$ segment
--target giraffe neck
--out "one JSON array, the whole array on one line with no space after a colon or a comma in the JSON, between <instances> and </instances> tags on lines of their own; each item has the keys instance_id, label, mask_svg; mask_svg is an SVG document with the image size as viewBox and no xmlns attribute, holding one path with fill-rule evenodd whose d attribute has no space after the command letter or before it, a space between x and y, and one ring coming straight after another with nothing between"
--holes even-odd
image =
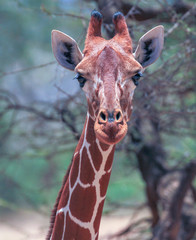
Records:
<instances>
[{"instance_id":1,"label":"giraffe neck","mask_svg":"<svg viewBox=\"0 0 196 240\"><path fill-rule=\"evenodd\" d=\"M59 200L52 232L50 239L53 240L98 240L99 227L104 203L111 172L115 146L111 144L111 146L100 143L96 137L94 131L94 122L88 113L86 122L80 139L75 151L70 169L69 174L62 189L62 192Z\"/></svg>"}]
</instances>

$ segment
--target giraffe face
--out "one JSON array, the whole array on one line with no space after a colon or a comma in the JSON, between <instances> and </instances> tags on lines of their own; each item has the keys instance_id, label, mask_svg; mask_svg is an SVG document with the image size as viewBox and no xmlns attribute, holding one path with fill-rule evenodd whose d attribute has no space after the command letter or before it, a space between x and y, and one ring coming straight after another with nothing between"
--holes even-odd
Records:
<instances>
[{"instance_id":1,"label":"giraffe face","mask_svg":"<svg viewBox=\"0 0 196 240\"><path fill-rule=\"evenodd\" d=\"M143 70L142 66L135 60L131 52L131 45L127 46L127 49L123 49L122 45L119 47L115 39L108 41L102 41L100 45L97 48L98 52L90 52L89 54L85 54L81 62L77 65L75 69L79 76L86 80L82 88L86 95L88 104L88 109L90 116L94 119L95 123L94 129L97 136L100 141L109 144L114 144L118 142L126 135L127 129L127 121L129 121L132 109L132 98L136 87L132 78L134 76Z\"/></svg>"},{"instance_id":2,"label":"giraffe face","mask_svg":"<svg viewBox=\"0 0 196 240\"><path fill-rule=\"evenodd\" d=\"M132 52L132 44L124 17L120 12L114 15L113 19L115 26L116 34L111 40L106 40L101 37L101 25L102 15L96 11L93 11L91 18L85 43L85 48L82 54L74 40L68 36L58 31L53 31L52 36L52 45L54 54L58 62L65 67L75 71L77 73L76 77L86 95L88 104L88 110L89 114L94 121L94 130L98 139L102 142L110 145L118 142L126 135L127 129L127 122L129 121L132 110L132 100L135 88L140 77L145 68L157 59L161 51L163 44L163 27L159 26L146 33L140 40L135 53Z\"/></svg>"}]
</instances>

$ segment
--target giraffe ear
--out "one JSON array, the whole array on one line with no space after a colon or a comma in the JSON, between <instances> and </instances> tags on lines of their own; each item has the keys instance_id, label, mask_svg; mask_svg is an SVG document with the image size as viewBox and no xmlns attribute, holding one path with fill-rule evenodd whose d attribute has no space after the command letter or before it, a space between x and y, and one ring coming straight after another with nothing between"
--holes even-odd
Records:
<instances>
[{"instance_id":1,"label":"giraffe ear","mask_svg":"<svg viewBox=\"0 0 196 240\"><path fill-rule=\"evenodd\" d=\"M57 60L59 64L66 68L70 70L74 70L78 63L82 60L83 56L75 40L73 39L69 36L59 31L55 30L53 30L52 33L52 47L54 55Z\"/></svg>"},{"instance_id":2,"label":"giraffe ear","mask_svg":"<svg viewBox=\"0 0 196 240\"><path fill-rule=\"evenodd\" d=\"M134 54L135 58L144 68L156 61L161 53L163 47L164 41L164 27L161 25L158 26L152 29L142 36L139 41L138 45Z\"/></svg>"}]
</instances>

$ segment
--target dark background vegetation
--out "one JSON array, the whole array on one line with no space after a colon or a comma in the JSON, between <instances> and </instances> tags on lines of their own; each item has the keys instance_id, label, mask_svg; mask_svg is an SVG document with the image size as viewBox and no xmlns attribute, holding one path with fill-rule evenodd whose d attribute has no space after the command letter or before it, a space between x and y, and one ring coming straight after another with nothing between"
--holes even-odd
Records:
<instances>
[{"instance_id":1,"label":"dark background vegetation","mask_svg":"<svg viewBox=\"0 0 196 240\"><path fill-rule=\"evenodd\" d=\"M145 190L147 180L142 172L140 158L145 151L147 155L152 156L148 151L153 151L156 161L166 166L167 170L185 169L188 163L193 161L196 155L196 128L195 124L196 112L196 66L196 6L194 0L183 1L165 0L134 1L128 0L119 1L79 0L56 0L50 1L20 0L4 1L0 2L0 128L0 215L8 211L14 211L17 215L17 210L21 208L42 209L43 214L49 214L54 203L64 175L69 164L84 123L86 111L86 104L85 97L74 78L74 73L65 70L56 63L52 53L50 35L52 29L57 29L66 33L76 39L81 49L83 49L86 32L91 11L96 8L101 11L104 17L103 34L106 39L113 36L112 14L117 11L122 11L125 15L135 48L140 37L146 32L157 25L162 24L165 28L165 45L160 59L145 71L145 75L135 92L134 101L134 111L129 126L129 131L126 137L117 147L112 174L105 205L104 212L108 213L119 207L134 208L147 201Z\"/></svg>"}]
</instances>

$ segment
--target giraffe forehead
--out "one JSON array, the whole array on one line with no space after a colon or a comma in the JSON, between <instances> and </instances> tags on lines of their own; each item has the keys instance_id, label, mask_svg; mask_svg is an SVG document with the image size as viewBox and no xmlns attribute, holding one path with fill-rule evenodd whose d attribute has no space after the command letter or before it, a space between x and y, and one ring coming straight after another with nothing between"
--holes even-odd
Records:
<instances>
[{"instance_id":1,"label":"giraffe forehead","mask_svg":"<svg viewBox=\"0 0 196 240\"><path fill-rule=\"evenodd\" d=\"M118 67L119 65L119 58L116 52L111 47L107 46L106 46L99 55L97 59L97 73L99 78L104 82L110 79L116 80L119 69Z\"/></svg>"},{"instance_id":2,"label":"giraffe forehead","mask_svg":"<svg viewBox=\"0 0 196 240\"><path fill-rule=\"evenodd\" d=\"M76 66L75 70L86 76L88 75L92 77L93 75L97 74L98 69L100 71L101 67L106 64L107 64L108 69L110 65L110 69L111 68L115 66L117 62L121 59L121 64L123 64L123 60L122 58L127 55L127 53L122 46L111 39L112 40L108 40L102 39L96 42L94 41L91 42L90 46L88 46L88 49L84 49L83 54L84 52L84 57L80 63ZM107 68L105 66L104 71L107 71Z\"/></svg>"}]
</instances>

